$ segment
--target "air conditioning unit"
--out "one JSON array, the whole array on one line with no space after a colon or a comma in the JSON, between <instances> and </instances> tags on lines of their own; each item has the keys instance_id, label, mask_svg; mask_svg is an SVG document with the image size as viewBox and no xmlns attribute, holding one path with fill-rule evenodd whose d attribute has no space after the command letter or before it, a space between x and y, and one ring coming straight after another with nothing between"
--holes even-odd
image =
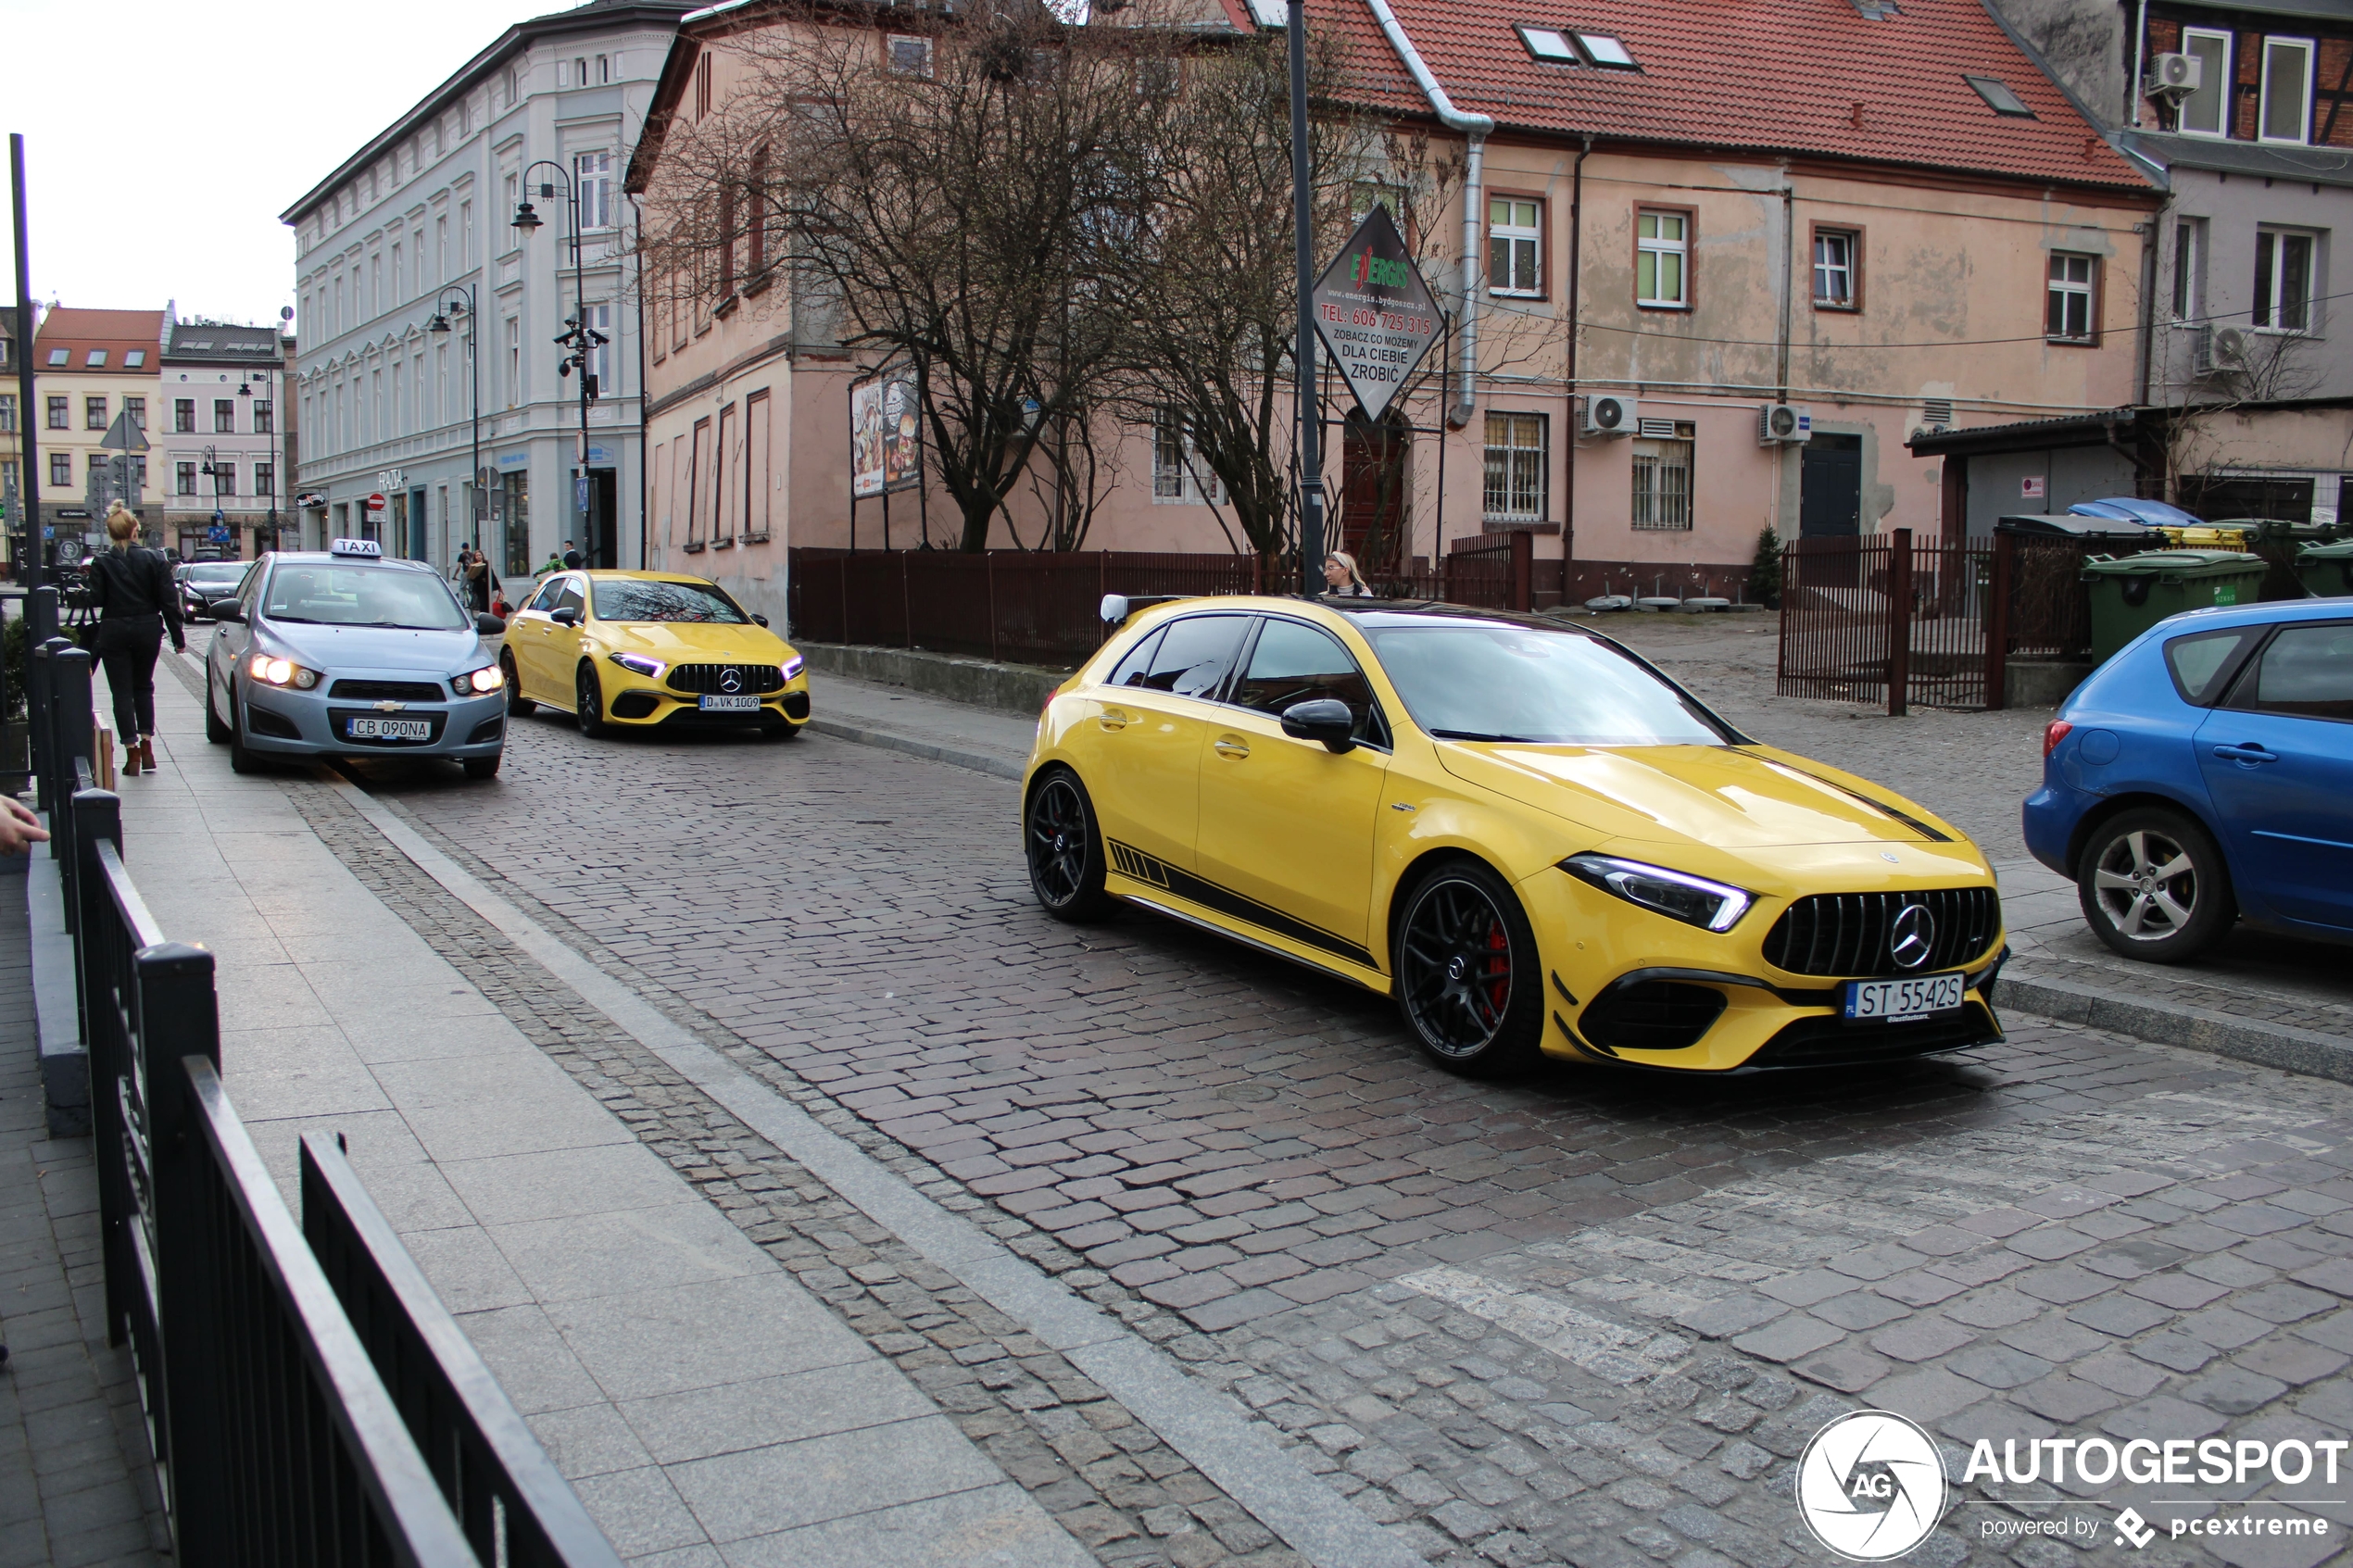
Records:
<instances>
[{"instance_id":1,"label":"air conditioning unit","mask_svg":"<svg viewBox=\"0 0 2353 1568\"><path fill-rule=\"evenodd\" d=\"M2240 370L2246 368L2249 360L2249 333L2246 329L2224 326L2212 329L2208 356L2211 369L2221 371Z\"/></svg>"},{"instance_id":2,"label":"air conditioning unit","mask_svg":"<svg viewBox=\"0 0 2353 1568\"><path fill-rule=\"evenodd\" d=\"M1759 445L1807 442L1811 434L1811 415L1809 407L1798 405L1769 404L1759 407L1758 432Z\"/></svg>"},{"instance_id":3,"label":"air conditioning unit","mask_svg":"<svg viewBox=\"0 0 2353 1568\"><path fill-rule=\"evenodd\" d=\"M1613 395L1595 394L1588 397L1585 402L1581 433L1590 436L1632 435L1640 424L1639 403L1634 398Z\"/></svg>"},{"instance_id":4,"label":"air conditioning unit","mask_svg":"<svg viewBox=\"0 0 2353 1568\"><path fill-rule=\"evenodd\" d=\"M2159 53L2153 57L2145 90L2150 97L2184 97L2198 91L2202 85L2203 60L2195 56L2179 53Z\"/></svg>"}]
</instances>

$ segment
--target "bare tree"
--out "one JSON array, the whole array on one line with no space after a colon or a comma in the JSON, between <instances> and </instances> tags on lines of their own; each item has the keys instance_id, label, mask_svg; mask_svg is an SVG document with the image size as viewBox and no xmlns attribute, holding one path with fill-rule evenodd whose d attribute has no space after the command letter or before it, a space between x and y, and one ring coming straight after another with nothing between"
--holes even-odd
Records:
<instances>
[{"instance_id":1,"label":"bare tree","mask_svg":"<svg viewBox=\"0 0 2353 1568\"><path fill-rule=\"evenodd\" d=\"M2266 404L2309 395L2325 381L2325 371L2309 355L2312 339L2297 334L2208 328L2219 341L2225 331L2232 338L2217 343L2210 368L2199 380L2203 395L2170 408L2161 437L2166 496L2179 504L2202 508L2204 492L2225 478L2231 445L2253 413Z\"/></svg>"}]
</instances>

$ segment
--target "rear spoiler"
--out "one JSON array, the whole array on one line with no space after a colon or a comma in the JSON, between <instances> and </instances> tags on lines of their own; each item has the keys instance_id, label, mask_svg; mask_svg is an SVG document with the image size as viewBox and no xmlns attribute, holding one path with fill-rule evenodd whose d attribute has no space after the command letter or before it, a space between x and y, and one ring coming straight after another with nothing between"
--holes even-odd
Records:
<instances>
[{"instance_id":1,"label":"rear spoiler","mask_svg":"<svg viewBox=\"0 0 2353 1568\"><path fill-rule=\"evenodd\" d=\"M1138 609L1197 596L1174 595L1129 596L1108 593L1101 599L1099 612L1101 620L1113 629L1118 628Z\"/></svg>"}]
</instances>

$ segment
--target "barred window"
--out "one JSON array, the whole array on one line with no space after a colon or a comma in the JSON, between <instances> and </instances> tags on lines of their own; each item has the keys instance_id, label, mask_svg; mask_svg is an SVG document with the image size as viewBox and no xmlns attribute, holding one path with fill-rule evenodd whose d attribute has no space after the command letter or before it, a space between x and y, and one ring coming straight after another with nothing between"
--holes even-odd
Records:
<instances>
[{"instance_id":1,"label":"barred window","mask_svg":"<svg viewBox=\"0 0 2353 1568\"><path fill-rule=\"evenodd\" d=\"M1155 504L1224 504L1226 496L1219 480L1200 461L1192 441L1184 430L1181 413L1172 407L1164 407L1155 411L1153 429L1153 497Z\"/></svg>"},{"instance_id":2,"label":"barred window","mask_svg":"<svg viewBox=\"0 0 2353 1568\"><path fill-rule=\"evenodd\" d=\"M1693 528L1692 486L1695 425L1688 421L1675 424L1676 439L1636 439L1632 444L1631 527L1637 530L1688 531Z\"/></svg>"},{"instance_id":3,"label":"barred window","mask_svg":"<svg viewBox=\"0 0 2353 1568\"><path fill-rule=\"evenodd\" d=\"M1483 511L1486 520L1499 521L1545 521L1548 474L1547 415L1491 411L1486 418Z\"/></svg>"}]
</instances>

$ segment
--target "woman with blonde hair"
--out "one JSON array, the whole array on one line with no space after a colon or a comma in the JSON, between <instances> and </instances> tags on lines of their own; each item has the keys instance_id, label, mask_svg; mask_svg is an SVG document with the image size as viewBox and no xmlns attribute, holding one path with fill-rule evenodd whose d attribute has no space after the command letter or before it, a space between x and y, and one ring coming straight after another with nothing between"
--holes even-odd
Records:
<instances>
[{"instance_id":1,"label":"woman with blonde hair","mask_svg":"<svg viewBox=\"0 0 2353 1568\"><path fill-rule=\"evenodd\" d=\"M92 646L105 670L112 698L117 732L125 748L124 775L156 771L152 743L156 726L154 676L166 628L176 650L185 651L185 639L169 563L161 554L136 543L140 525L137 516L119 502L108 512L105 523L112 547L92 558L89 573L91 599L100 617Z\"/></svg>"},{"instance_id":2,"label":"woman with blonde hair","mask_svg":"<svg viewBox=\"0 0 2353 1568\"><path fill-rule=\"evenodd\" d=\"M1353 556L1342 551L1333 551L1327 556L1323 569L1327 586L1325 593L1327 596L1360 597L1377 596L1373 589L1362 580Z\"/></svg>"}]
</instances>

